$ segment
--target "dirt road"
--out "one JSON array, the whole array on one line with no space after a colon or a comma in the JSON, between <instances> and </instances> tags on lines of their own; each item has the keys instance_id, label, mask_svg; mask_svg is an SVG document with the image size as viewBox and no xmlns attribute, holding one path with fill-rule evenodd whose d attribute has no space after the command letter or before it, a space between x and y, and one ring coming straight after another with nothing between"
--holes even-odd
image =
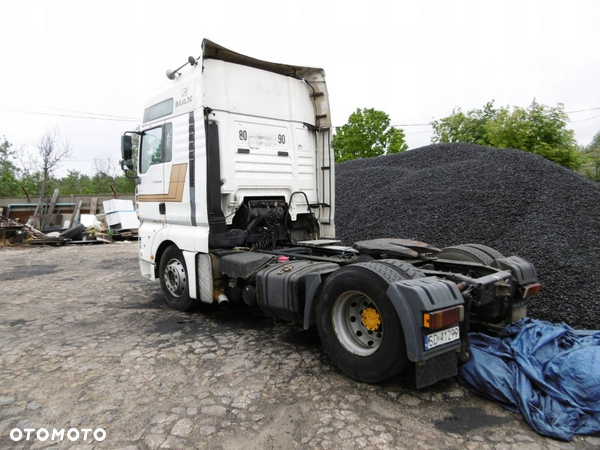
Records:
<instances>
[{"instance_id":1,"label":"dirt road","mask_svg":"<svg viewBox=\"0 0 600 450\"><path fill-rule=\"evenodd\" d=\"M162 302L158 285L142 279L138 271L136 244L115 244L103 246L0 250L0 448L148 449L163 448L200 449L376 448L389 449L531 449L592 448L600 442L598 438L578 438L569 444L538 437L518 415L511 414L493 403L469 393L452 380L421 391L414 390L409 379L399 379L377 386L356 383L331 366L316 333L268 319L253 311L204 307L192 315L169 310ZM104 429L107 437L100 442L91 438L59 441L32 439L10 440L12 429Z\"/></svg>"}]
</instances>

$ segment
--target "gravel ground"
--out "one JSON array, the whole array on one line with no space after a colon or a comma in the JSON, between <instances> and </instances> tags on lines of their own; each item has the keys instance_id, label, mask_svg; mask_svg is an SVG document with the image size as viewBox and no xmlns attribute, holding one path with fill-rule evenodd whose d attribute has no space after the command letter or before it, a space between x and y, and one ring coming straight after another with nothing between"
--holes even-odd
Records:
<instances>
[{"instance_id":1,"label":"gravel ground","mask_svg":"<svg viewBox=\"0 0 600 450\"><path fill-rule=\"evenodd\" d=\"M540 295L531 300L529 316L553 322L565 322L577 328L600 329L600 185L539 156L513 149L497 149L465 144L437 144L396 155L352 161L336 165L336 227L338 237L349 243L359 240L390 237L414 238L441 247L466 243L481 243L495 248L507 256L516 254L534 263L543 289Z\"/></svg>"},{"instance_id":2,"label":"gravel ground","mask_svg":"<svg viewBox=\"0 0 600 450\"><path fill-rule=\"evenodd\" d=\"M519 415L509 413L492 402L470 394L451 379L421 391L414 390L409 379L397 379L381 385L360 384L344 376L329 364L316 334L246 311L221 311L208 307L190 315L166 309L156 284L143 280L138 272L136 244L115 244L106 246L16 249L0 249L0 449L50 448L93 449L277 449L306 448L453 449L522 450L594 448L600 444L600 437L578 437L570 444L544 438L531 431ZM104 428L107 435L105 441L12 442L8 434L12 428Z\"/></svg>"}]
</instances>

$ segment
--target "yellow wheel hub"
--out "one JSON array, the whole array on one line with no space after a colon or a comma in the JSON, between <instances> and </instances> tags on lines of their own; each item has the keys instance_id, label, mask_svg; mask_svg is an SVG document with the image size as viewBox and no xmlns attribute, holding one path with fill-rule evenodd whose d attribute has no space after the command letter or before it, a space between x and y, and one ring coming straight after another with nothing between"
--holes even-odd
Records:
<instances>
[{"instance_id":1,"label":"yellow wheel hub","mask_svg":"<svg viewBox=\"0 0 600 450\"><path fill-rule=\"evenodd\" d=\"M376 331L379 327L381 323L380 315L377 310L371 307L368 307L363 310L361 319L362 325L370 331Z\"/></svg>"}]
</instances>

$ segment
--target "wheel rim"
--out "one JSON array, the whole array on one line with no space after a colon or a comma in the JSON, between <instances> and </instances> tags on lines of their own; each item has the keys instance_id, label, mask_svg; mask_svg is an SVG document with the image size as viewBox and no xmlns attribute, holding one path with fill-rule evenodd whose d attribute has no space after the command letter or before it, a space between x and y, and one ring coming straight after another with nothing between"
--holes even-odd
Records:
<instances>
[{"instance_id":1,"label":"wheel rim","mask_svg":"<svg viewBox=\"0 0 600 450\"><path fill-rule=\"evenodd\" d=\"M187 279L185 269L182 263L177 259L175 258L168 261L164 271L164 275L165 285L168 291L175 297L181 297L186 289L187 283Z\"/></svg>"},{"instance_id":2,"label":"wheel rim","mask_svg":"<svg viewBox=\"0 0 600 450\"><path fill-rule=\"evenodd\" d=\"M369 297L357 291L348 291L338 297L333 305L332 318L335 333L341 345L349 352L359 356L368 356L376 352L382 343L383 335L383 321L378 309Z\"/></svg>"}]
</instances>

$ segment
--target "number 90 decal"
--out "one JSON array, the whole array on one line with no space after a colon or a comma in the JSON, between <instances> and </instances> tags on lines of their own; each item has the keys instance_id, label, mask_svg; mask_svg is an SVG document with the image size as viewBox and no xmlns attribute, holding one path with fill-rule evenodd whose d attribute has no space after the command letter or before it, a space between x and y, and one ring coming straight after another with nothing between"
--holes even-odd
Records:
<instances>
[{"instance_id":1,"label":"number 90 decal","mask_svg":"<svg viewBox=\"0 0 600 450\"><path fill-rule=\"evenodd\" d=\"M281 134L279 134L278 137L278 143L281 144L285 144L286 140L285 135Z\"/></svg>"},{"instance_id":2,"label":"number 90 decal","mask_svg":"<svg viewBox=\"0 0 600 450\"><path fill-rule=\"evenodd\" d=\"M246 141L247 141L247 131L245 130L240 130L239 133L239 140Z\"/></svg>"}]
</instances>

